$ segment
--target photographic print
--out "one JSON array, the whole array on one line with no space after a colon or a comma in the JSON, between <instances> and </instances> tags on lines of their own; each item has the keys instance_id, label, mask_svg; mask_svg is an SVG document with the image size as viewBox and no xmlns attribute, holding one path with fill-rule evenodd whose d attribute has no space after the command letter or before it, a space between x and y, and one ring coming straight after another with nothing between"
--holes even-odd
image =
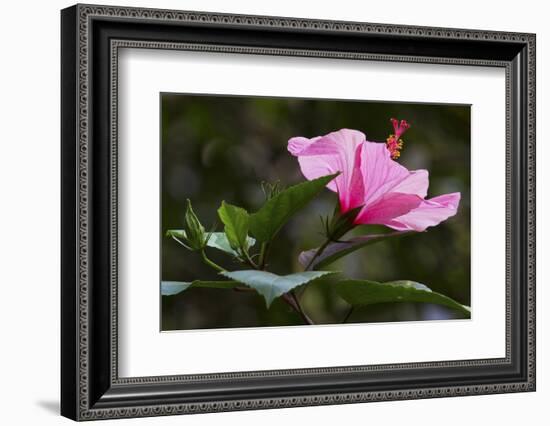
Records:
<instances>
[{"instance_id":1,"label":"photographic print","mask_svg":"<svg viewBox=\"0 0 550 426\"><path fill-rule=\"evenodd\" d=\"M200 329L462 319L470 318L470 105L205 95L161 93L161 237L162 241L161 322L162 331Z\"/></svg>"}]
</instances>

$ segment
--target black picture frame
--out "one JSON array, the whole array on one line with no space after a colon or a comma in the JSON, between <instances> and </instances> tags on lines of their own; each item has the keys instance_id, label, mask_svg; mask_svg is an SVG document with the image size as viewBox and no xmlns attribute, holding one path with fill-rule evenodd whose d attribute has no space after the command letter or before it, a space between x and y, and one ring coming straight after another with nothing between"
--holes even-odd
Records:
<instances>
[{"instance_id":1,"label":"black picture frame","mask_svg":"<svg viewBox=\"0 0 550 426\"><path fill-rule=\"evenodd\" d=\"M84 420L254 409L528 391L535 391L535 34L329 21L86 5L76 5L61 11L62 90L61 145L62 234L61 331L61 414L75 420ZM180 376L119 378L117 366L117 216L116 121L117 49L124 46L163 49L186 49L271 55L291 55L360 60L376 60L501 67L506 70L506 354L505 358L368 366L328 366L324 368Z\"/></svg>"}]
</instances>

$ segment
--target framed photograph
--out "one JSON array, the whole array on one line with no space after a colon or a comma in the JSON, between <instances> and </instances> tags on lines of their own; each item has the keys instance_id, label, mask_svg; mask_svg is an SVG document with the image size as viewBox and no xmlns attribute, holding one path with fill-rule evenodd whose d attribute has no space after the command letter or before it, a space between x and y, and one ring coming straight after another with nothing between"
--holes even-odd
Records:
<instances>
[{"instance_id":1,"label":"framed photograph","mask_svg":"<svg viewBox=\"0 0 550 426\"><path fill-rule=\"evenodd\" d=\"M528 391L535 391L535 35L527 34L87 5L77 5L61 11L62 43L62 369L61 413L74 420L132 417Z\"/></svg>"}]
</instances>

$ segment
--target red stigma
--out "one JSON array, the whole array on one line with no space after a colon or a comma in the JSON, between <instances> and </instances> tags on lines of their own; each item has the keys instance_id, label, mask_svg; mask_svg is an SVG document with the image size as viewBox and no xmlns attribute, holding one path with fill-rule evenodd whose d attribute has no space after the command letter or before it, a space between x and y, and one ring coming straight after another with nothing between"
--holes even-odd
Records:
<instances>
[{"instance_id":1,"label":"red stigma","mask_svg":"<svg viewBox=\"0 0 550 426\"><path fill-rule=\"evenodd\" d=\"M400 152L403 147L403 141L401 137L410 127L409 123L405 120L401 120L400 122L394 118L390 119L394 129L394 134L389 135L386 141L387 148L389 151L392 159L396 159L400 157Z\"/></svg>"}]
</instances>

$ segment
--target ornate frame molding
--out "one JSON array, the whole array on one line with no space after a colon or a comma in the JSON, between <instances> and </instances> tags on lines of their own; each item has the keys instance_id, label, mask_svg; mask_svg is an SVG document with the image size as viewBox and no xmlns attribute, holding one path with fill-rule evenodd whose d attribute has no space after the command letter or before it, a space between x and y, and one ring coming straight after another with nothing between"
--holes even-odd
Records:
<instances>
[{"instance_id":1,"label":"ornate frame molding","mask_svg":"<svg viewBox=\"0 0 550 426\"><path fill-rule=\"evenodd\" d=\"M531 34L300 19L82 5L64 10L63 48L65 73L73 75L73 85L65 90L63 110L65 117L72 117L69 108L74 109L74 129L64 128L63 148L70 150L63 160L65 177L74 179L62 188L73 195L64 196L64 211L74 214L74 229L64 225L63 265L73 262L63 281L63 292L70 292L74 306L69 307L67 299L63 299L63 352L70 365L63 367L62 414L75 419L82 420L314 405L527 391L535 390L535 36ZM204 375L119 378L117 371L117 178L117 122L118 52L119 48L146 48L188 50L245 54L284 55L362 60L435 63L502 67L506 69L507 150L506 179L507 206L506 313L506 358L406 364L214 374ZM302 33L369 35L391 38L407 36L411 40L440 40L506 44L524 51L520 60L428 56L329 50L231 45L163 40L162 41L109 38L109 135L110 139L109 214L110 287L108 340L111 347L107 378L100 384L92 384L92 376L105 367L105 360L98 367L90 362L90 356L97 356L91 343L97 336L92 329L97 314L91 315L92 251L91 227L95 213L93 165L90 160L93 151L91 125L93 107L92 50L99 48L93 45L92 26L96 20L107 22L138 22L144 25L221 26L225 28L288 31L297 36ZM512 259L518 252L518 248L525 251L526 284L522 294L525 323L526 358L521 379L502 382L386 390L318 393L309 395L274 396L257 398L235 398L198 402L167 401L153 404L124 397L125 388L133 386L153 386L252 378L326 376L338 374L416 369L442 369L456 367L504 366L512 364L513 321L517 321L517 313L512 310L512 298L517 297ZM519 192L526 229L518 241L513 227L518 225L512 218L513 190ZM526 139L510 124L517 113L525 116L520 118ZM517 137L524 144L522 158L518 158L513 142ZM517 76L519 65L527 72L521 82ZM512 102L521 90L523 107ZM101 390L104 384L113 394Z\"/></svg>"}]
</instances>

